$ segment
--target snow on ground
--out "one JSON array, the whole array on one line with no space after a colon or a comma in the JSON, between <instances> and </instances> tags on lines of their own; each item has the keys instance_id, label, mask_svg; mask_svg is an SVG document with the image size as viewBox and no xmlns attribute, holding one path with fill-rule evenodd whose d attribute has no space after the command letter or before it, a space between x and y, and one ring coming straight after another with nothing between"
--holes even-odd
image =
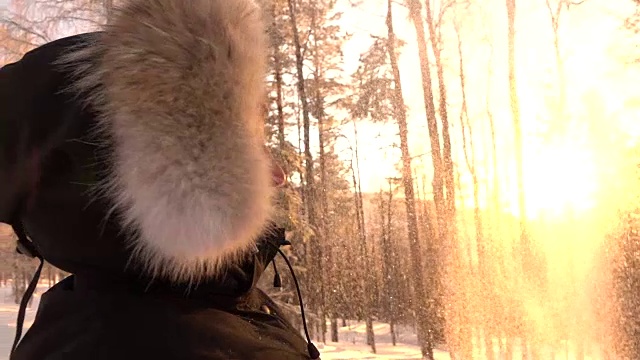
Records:
<instances>
[{"instance_id":1,"label":"snow on ground","mask_svg":"<svg viewBox=\"0 0 640 360\"><path fill-rule=\"evenodd\" d=\"M322 360L373 359L421 359L420 351L415 336L410 328L400 328L398 332L398 342L396 346L392 346L388 324L374 324L374 330L376 337L377 354L372 354L370 347L365 344L366 335L364 323L351 322L345 327L339 328L339 343L330 343L324 344L315 342L322 355ZM8 360L11 347L15 336L16 320L19 306L15 303L15 299L12 293L11 282L8 282L5 287L0 287L0 360ZM26 331L33 321L41 295L48 289L48 282L41 282L36 291L27 312L24 326ZM449 356L444 352L438 351L436 360L450 360Z\"/></svg>"},{"instance_id":2,"label":"snow on ground","mask_svg":"<svg viewBox=\"0 0 640 360\"><path fill-rule=\"evenodd\" d=\"M12 292L11 282L9 281L6 286L0 287L0 360L8 360L12 344L14 340L16 327L16 322L19 305L16 304L14 296ZM48 289L48 283L42 282L38 286L31 302L28 308L25 319L24 324L25 331L32 324L38 304L40 299L40 295Z\"/></svg>"},{"instance_id":3,"label":"snow on ground","mask_svg":"<svg viewBox=\"0 0 640 360\"><path fill-rule=\"evenodd\" d=\"M339 343L334 343L330 342L326 344L315 342L322 355L322 360L372 359L422 359L420 349L417 344L417 338L412 328L404 327L397 328L397 345L393 346L391 341L390 328L388 324L380 323L374 323L374 331L376 343L376 354L372 354L370 346L366 345L366 327L364 323L354 323L354 324L339 328ZM449 355L443 351L436 350L435 355L435 360L450 360Z\"/></svg>"}]
</instances>

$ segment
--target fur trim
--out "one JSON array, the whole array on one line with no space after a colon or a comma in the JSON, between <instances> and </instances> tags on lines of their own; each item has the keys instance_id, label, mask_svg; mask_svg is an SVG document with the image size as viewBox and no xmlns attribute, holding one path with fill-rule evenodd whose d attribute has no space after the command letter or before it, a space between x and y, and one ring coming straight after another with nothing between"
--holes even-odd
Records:
<instances>
[{"instance_id":1,"label":"fur trim","mask_svg":"<svg viewBox=\"0 0 640 360\"><path fill-rule=\"evenodd\" d=\"M265 80L268 45L261 10L250 0L129 0L122 8L116 10L105 32L97 34L94 43L90 46L75 50L63 59L64 64L80 64L91 58L90 65L75 67L78 76L73 90L89 95L89 102L100 114L100 131L111 140L110 181L102 189L115 203L124 227L131 235L135 264L142 264L148 274L176 281L196 281L219 274L225 266L236 261L253 248L271 213L271 176L268 159L264 151L264 120L259 109L265 94Z\"/></svg>"}]
</instances>

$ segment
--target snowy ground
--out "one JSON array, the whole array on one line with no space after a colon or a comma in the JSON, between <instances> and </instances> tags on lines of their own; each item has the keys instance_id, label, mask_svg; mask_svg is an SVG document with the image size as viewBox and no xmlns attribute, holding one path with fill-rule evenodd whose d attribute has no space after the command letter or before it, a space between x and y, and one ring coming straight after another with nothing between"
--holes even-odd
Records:
<instances>
[{"instance_id":1,"label":"snowy ground","mask_svg":"<svg viewBox=\"0 0 640 360\"><path fill-rule=\"evenodd\" d=\"M18 310L18 306L15 302L10 283L4 287L0 287L0 360L8 360L9 354L15 335L16 321ZM33 299L27 312L24 324L26 330L32 324L41 294L48 289L48 285L43 282L37 289Z\"/></svg>"},{"instance_id":2,"label":"snowy ground","mask_svg":"<svg viewBox=\"0 0 640 360\"><path fill-rule=\"evenodd\" d=\"M374 332L376 336L376 354L371 353L370 347L366 345L366 328L364 323L356 323L346 327L339 328L339 343L316 344L322 355L322 360L341 359L421 359L420 349L417 345L417 339L415 334L408 328L402 328L398 329L397 343L396 347L392 345L388 324L378 323L374 323ZM436 350L435 356L436 360L450 360L449 356L446 352Z\"/></svg>"},{"instance_id":3,"label":"snowy ground","mask_svg":"<svg viewBox=\"0 0 640 360\"><path fill-rule=\"evenodd\" d=\"M388 324L375 324L377 354L373 355L365 342L365 325L361 323L351 323L350 325L339 329L340 343L316 344L322 355L322 360L363 359L421 359L420 351L416 343L416 336L408 329L400 330L398 336L398 345L392 346L390 338ZM13 297L10 284L0 288L0 360L7 360L14 337L18 308ZM43 281L34 294L34 298L27 312L25 323L25 331L32 324L41 294L48 289L48 284ZM448 354L438 351L436 360L450 360Z\"/></svg>"}]
</instances>

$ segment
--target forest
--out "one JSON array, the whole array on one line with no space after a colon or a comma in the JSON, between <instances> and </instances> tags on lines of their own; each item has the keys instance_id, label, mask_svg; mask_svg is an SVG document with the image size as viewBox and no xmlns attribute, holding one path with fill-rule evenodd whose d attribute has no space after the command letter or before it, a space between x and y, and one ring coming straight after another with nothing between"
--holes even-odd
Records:
<instances>
[{"instance_id":1,"label":"forest","mask_svg":"<svg viewBox=\"0 0 640 360\"><path fill-rule=\"evenodd\" d=\"M348 321L365 322L368 351L377 353L375 323L388 323L393 346L400 327L414 330L423 358L433 360L435 350L446 349L452 359L640 359L640 156L640 63L640 0L258 0L268 21L271 50L264 114L269 149L288 174L288 184L277 193L277 222L286 228L291 245L285 249L300 281L313 340L320 343L340 343L339 329ZM11 63L36 46L66 36L99 28L119 0L0 0L0 64ZM13 253L13 244L0 230L0 278L29 279L35 265ZM302 326L293 280L282 270L282 287L274 287L271 267L260 285ZM48 268L50 278L58 270Z\"/></svg>"}]
</instances>

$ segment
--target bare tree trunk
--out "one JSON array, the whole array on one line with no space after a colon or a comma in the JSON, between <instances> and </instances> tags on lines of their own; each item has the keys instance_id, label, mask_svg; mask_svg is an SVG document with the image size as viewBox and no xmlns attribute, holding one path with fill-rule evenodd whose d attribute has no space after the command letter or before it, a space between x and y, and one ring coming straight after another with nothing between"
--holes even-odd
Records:
<instances>
[{"instance_id":1,"label":"bare tree trunk","mask_svg":"<svg viewBox=\"0 0 640 360\"><path fill-rule=\"evenodd\" d=\"M391 266L389 259L390 244L387 240L388 229L387 231L387 222L385 214L385 203L382 190L380 190L379 196L378 211L381 230L380 233L380 239L382 255L381 260L382 286L381 294L382 294L381 308L380 310L381 318L388 321L390 325L390 332L393 333L393 321L391 320L393 316L390 309L390 305L392 297L391 292L392 283L391 270ZM392 338L395 335L391 334Z\"/></svg>"},{"instance_id":2,"label":"bare tree trunk","mask_svg":"<svg viewBox=\"0 0 640 360\"><path fill-rule=\"evenodd\" d=\"M320 182L318 197L320 207L317 219L317 230L318 234L317 239L326 243L327 239L326 228L326 214L328 210L328 205L326 180L327 178L325 148L325 141L326 135L325 131L324 106L324 101L319 84L322 76L322 67L318 53L318 49L317 36L314 36L314 49L315 47L314 62L315 96L315 107L314 112L318 122L319 157L320 169ZM325 253L324 244L318 241L317 246L317 257L318 273L322 275L319 283L320 287L319 291L321 304L320 312L322 335L322 342L326 344L326 339L327 325L326 327L327 304L326 293L324 283L324 259ZM311 28L314 33L317 29L316 18L316 7L314 6L312 15Z\"/></svg>"},{"instance_id":3,"label":"bare tree trunk","mask_svg":"<svg viewBox=\"0 0 640 360\"><path fill-rule=\"evenodd\" d=\"M501 236L502 210L500 192L500 167L497 155L497 141L496 128L492 108L492 103L490 95L493 76L493 70L494 48L490 45L490 52L487 71L487 78L488 76L485 102L487 119L489 124L491 147L490 151L491 155L492 179L491 204L492 202L491 232L493 241L499 240ZM493 319L493 327L496 336L499 336L499 358L503 358L507 355L506 343L508 340L502 338L503 335L508 337L513 334L505 331L507 324L500 320L504 318L504 314L514 310L508 307L497 310L499 317ZM507 273L507 265L503 249L494 244L489 243L494 263L494 271L492 279L493 287L503 278L503 274Z\"/></svg>"},{"instance_id":4,"label":"bare tree trunk","mask_svg":"<svg viewBox=\"0 0 640 360\"><path fill-rule=\"evenodd\" d=\"M274 70L276 88L276 92L277 122L278 132L277 136L279 145L281 149L284 147L285 141L285 121L283 99L282 62L281 57L282 57L279 46L279 40L280 36L278 36L278 41L274 41L273 48ZM276 2L274 1L272 5L272 15L273 21L271 30L279 34L277 20L277 11Z\"/></svg>"},{"instance_id":5,"label":"bare tree trunk","mask_svg":"<svg viewBox=\"0 0 640 360\"><path fill-rule=\"evenodd\" d=\"M491 54L488 63L488 77L486 93L486 111L490 129L491 145L491 159L493 171L492 185L493 187L492 191L493 217L493 221L492 228L494 236L499 236L501 219L501 213L499 179L499 164L497 158L497 144L495 124L493 113L491 109L491 100L490 96L491 92L491 86L493 59L493 46L491 46ZM504 272L504 264L500 263L500 270Z\"/></svg>"},{"instance_id":6,"label":"bare tree trunk","mask_svg":"<svg viewBox=\"0 0 640 360\"><path fill-rule=\"evenodd\" d=\"M509 336L507 336L505 340L506 344L505 346L506 348L506 359L508 360L512 360L514 357L514 347L513 345L514 339Z\"/></svg>"},{"instance_id":7,"label":"bare tree trunk","mask_svg":"<svg viewBox=\"0 0 640 360\"><path fill-rule=\"evenodd\" d=\"M460 113L460 117L463 151L467 168L472 177L473 193L475 237L476 243L478 262L479 275L481 290L484 294L489 294L492 287L492 275L489 270L488 266L488 262L492 257L484 235L484 226L480 208L479 197L479 184L476 166L476 161L473 130L468 114L466 90L466 83L463 51L462 48L462 42L459 31L456 31L457 35L457 39L459 62L459 74L462 99L462 105ZM482 337L485 347L485 355L488 360L492 360L494 356L493 352L490 311L493 303L492 299L488 298L483 304L480 316L481 331L477 331Z\"/></svg>"},{"instance_id":8,"label":"bare tree trunk","mask_svg":"<svg viewBox=\"0 0 640 360\"><path fill-rule=\"evenodd\" d=\"M439 113L442 126L443 151L442 158L444 169L446 215L447 217L447 236L446 241L450 242L452 233L455 229L452 221L455 217L455 193L454 176L450 135L447 106L447 100L446 85L444 77L444 67L442 63L440 44L440 37L435 24L432 13L429 0L425 0L426 19L429 32L431 36L431 43L435 59L439 89Z\"/></svg>"},{"instance_id":9,"label":"bare tree trunk","mask_svg":"<svg viewBox=\"0 0 640 360\"><path fill-rule=\"evenodd\" d=\"M47 273L48 287L50 288L54 285L52 277L53 275L53 270L51 266L47 266Z\"/></svg>"},{"instance_id":10,"label":"bare tree trunk","mask_svg":"<svg viewBox=\"0 0 640 360\"><path fill-rule=\"evenodd\" d=\"M288 0L288 7L293 36L296 62L298 95L302 105L303 125L304 137L303 135L305 164L304 189L306 212L310 226L313 228L314 232L318 232L317 219L317 215L315 206L316 196L316 192L313 165L313 159L310 147L310 112L305 84L304 69L304 62L297 25L297 21L294 0ZM306 254L307 267L310 274L318 274L318 281L311 281L307 283L322 283L322 273L320 268L321 264L318 233L315 233L308 243L308 250ZM318 288L309 289L311 296L310 307L320 314L321 318L324 319L323 307L321 295Z\"/></svg>"},{"instance_id":11,"label":"bare tree trunk","mask_svg":"<svg viewBox=\"0 0 640 360\"><path fill-rule=\"evenodd\" d=\"M521 246L525 249L529 248L527 227L526 222L526 214L524 180L523 165L523 147L520 110L519 101L517 91L515 49L515 30L516 0L506 0L508 27L508 82L513 125L514 127L514 134L516 165L516 169L517 187L521 234L520 237Z\"/></svg>"},{"instance_id":12,"label":"bare tree trunk","mask_svg":"<svg viewBox=\"0 0 640 360\"><path fill-rule=\"evenodd\" d=\"M466 91L466 83L461 39L458 32L459 74L462 98L462 102L460 114L460 120L463 151L467 168L472 177L474 209L474 222L478 261L478 266L480 271L480 275L483 280L489 275L486 270L487 267L488 255L484 238L483 224L480 211L479 198L479 183L476 169L475 158L475 151L472 127L468 115ZM467 131L469 135L467 138Z\"/></svg>"},{"instance_id":13,"label":"bare tree trunk","mask_svg":"<svg viewBox=\"0 0 640 360\"><path fill-rule=\"evenodd\" d=\"M390 325L390 332L392 344L392 346L397 346L397 338L395 322L391 320Z\"/></svg>"},{"instance_id":14,"label":"bare tree trunk","mask_svg":"<svg viewBox=\"0 0 640 360\"><path fill-rule=\"evenodd\" d=\"M429 1L424 1L427 27L431 36L431 41L434 57L439 88L439 99L438 114L441 122L442 140L442 153L439 144L439 138L431 74L429 67L428 46L425 36L425 28L422 16L422 3L418 0L408 0L409 15L414 25L417 37L426 113L427 117L434 169L433 189L438 221L438 245L434 260L436 265L435 274L436 294L432 297L433 304L438 310L433 330L436 341L445 342L445 337L443 325L447 313L451 312L450 303L444 299L453 296L443 279L449 271L453 271L454 265L460 262L457 247L453 244L456 231L455 218L456 187L455 183L447 106L447 98L443 67L439 45L439 35L432 15Z\"/></svg>"},{"instance_id":15,"label":"bare tree trunk","mask_svg":"<svg viewBox=\"0 0 640 360\"><path fill-rule=\"evenodd\" d=\"M354 169L352 164L354 187L356 198L356 208L358 224L358 229L360 241L360 250L361 256L364 262L365 270L363 275L364 289L364 300L367 344L371 347L373 353L376 354L376 348L372 314L373 307L371 301L372 292L371 277L370 278L371 271L368 251L367 246L367 241L363 205L359 166L358 137L357 126L354 118L353 121L355 145L354 151L356 163ZM357 182L356 179L356 172L357 174Z\"/></svg>"},{"instance_id":16,"label":"bare tree trunk","mask_svg":"<svg viewBox=\"0 0 640 360\"><path fill-rule=\"evenodd\" d=\"M431 147L431 155L434 169L433 184L433 194L438 220L438 236L442 236L442 231L446 226L444 188L444 167L441 153L440 140L435 109L431 75L428 56L424 25L421 13L421 6L419 0L408 0L410 16L414 25L416 33L418 45L425 110L428 124L428 128Z\"/></svg>"},{"instance_id":17,"label":"bare tree trunk","mask_svg":"<svg viewBox=\"0 0 640 360\"><path fill-rule=\"evenodd\" d=\"M338 332L338 323L337 319L333 314L330 321L331 332L330 330L331 338L331 342L337 342L339 341Z\"/></svg>"},{"instance_id":18,"label":"bare tree trunk","mask_svg":"<svg viewBox=\"0 0 640 360\"><path fill-rule=\"evenodd\" d=\"M396 287L396 280L398 276L396 269L391 263L391 259L396 259L396 252L391 243L392 225L392 210L393 198L392 179L389 179L389 196L387 202L387 216L386 233L384 234L385 244L387 249L386 252L385 261L387 261L387 267L389 270L389 292L390 300L389 298L390 333L393 346L397 345L396 322L397 303L398 295L398 290Z\"/></svg>"},{"instance_id":19,"label":"bare tree trunk","mask_svg":"<svg viewBox=\"0 0 640 360\"><path fill-rule=\"evenodd\" d=\"M400 74L396 56L396 39L393 27L392 0L387 0L388 11L386 20L388 32L388 50L394 81L396 118L399 129L402 159L402 174L404 189L408 231L411 253L411 266L414 279L414 308L417 325L417 335L423 356L430 360L434 359L433 351L435 344L433 333L435 326L436 314L432 306L425 307L424 301L428 300L424 286L421 252L417 222L411 160L408 141L408 132L405 106L400 78ZM432 279L428 284L435 285ZM433 261L436 259L432 258L426 261Z\"/></svg>"},{"instance_id":20,"label":"bare tree trunk","mask_svg":"<svg viewBox=\"0 0 640 360\"><path fill-rule=\"evenodd\" d=\"M302 105L303 127L304 135L303 139L304 145L305 167L305 181L307 188L307 195L313 191L315 182L313 175L313 159L310 147L310 111L306 92L304 72L304 63L297 25L297 20L295 9L294 0L288 0L290 20L293 32L293 36L295 51L297 78L297 88L300 101ZM310 221L315 221L315 210L313 201L307 201L308 212Z\"/></svg>"},{"instance_id":21,"label":"bare tree trunk","mask_svg":"<svg viewBox=\"0 0 640 360\"><path fill-rule=\"evenodd\" d=\"M550 0L546 0L546 5L549 13L553 35L553 40L554 52L558 77L557 76L558 84L557 111L556 115L558 119L563 119L566 109L566 97L567 93L566 84L566 77L563 63L561 53L559 27L560 29L560 19L564 8L568 10L571 5L576 5L584 1L561 0L557 0L555 10L553 7Z\"/></svg>"},{"instance_id":22,"label":"bare tree trunk","mask_svg":"<svg viewBox=\"0 0 640 360\"><path fill-rule=\"evenodd\" d=\"M364 270L362 274L363 290L362 298L363 302L363 306L366 328L367 345L371 345L374 354L376 351L371 316L370 295L371 297L368 276L369 271L368 264L365 231L363 224L362 213L360 208L361 204L360 198L361 194L359 190L359 182L356 176L356 170L352 159L351 163L352 179L354 190L354 198L356 213L356 220L358 235L360 255L360 259L364 262Z\"/></svg>"},{"instance_id":23,"label":"bare tree trunk","mask_svg":"<svg viewBox=\"0 0 640 360\"><path fill-rule=\"evenodd\" d=\"M474 343L474 324L471 320L470 312L474 312L467 306L470 303L469 290L447 295L447 300L452 304L447 314L447 321L449 325L447 329L447 344L449 347L452 359L469 359L473 358ZM466 229L468 228L466 217L461 217L461 229L465 229L461 240L455 246L462 249L461 252L466 253L467 259L459 255L457 264L447 276L448 281L457 281L474 275L474 271L473 254L475 254L471 240L471 235L467 234ZM461 179L461 174L459 168L455 173L455 184L457 188L457 194L462 194Z\"/></svg>"},{"instance_id":24,"label":"bare tree trunk","mask_svg":"<svg viewBox=\"0 0 640 360\"><path fill-rule=\"evenodd\" d=\"M515 32L516 0L506 0L508 32L507 30L508 48L508 82L514 134L516 169L516 176L520 226L520 241L516 248L525 282L528 276L535 276L533 269L534 262L531 245L529 241L525 200L524 178L523 165L523 147L521 121L519 101L517 90L516 65L515 52ZM519 334L515 334L521 339L523 349L527 347L527 336L526 331L522 327L518 327ZM524 325L528 326L527 322L523 319Z\"/></svg>"}]
</instances>

